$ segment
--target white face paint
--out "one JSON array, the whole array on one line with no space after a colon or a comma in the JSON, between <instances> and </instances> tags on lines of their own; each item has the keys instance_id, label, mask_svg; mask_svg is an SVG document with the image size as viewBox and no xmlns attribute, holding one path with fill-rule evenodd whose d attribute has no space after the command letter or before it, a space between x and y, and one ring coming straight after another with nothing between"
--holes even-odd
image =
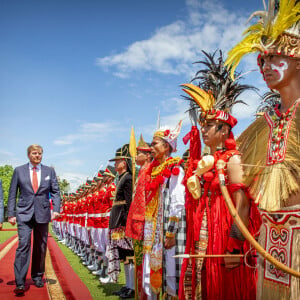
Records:
<instances>
[{"instance_id":1,"label":"white face paint","mask_svg":"<svg viewBox=\"0 0 300 300\"><path fill-rule=\"evenodd\" d=\"M278 81L281 82L284 77L284 71L288 69L288 64L285 60L281 60L279 64L279 66L277 66L273 64L271 64L271 69L278 73L279 77Z\"/></svg>"}]
</instances>

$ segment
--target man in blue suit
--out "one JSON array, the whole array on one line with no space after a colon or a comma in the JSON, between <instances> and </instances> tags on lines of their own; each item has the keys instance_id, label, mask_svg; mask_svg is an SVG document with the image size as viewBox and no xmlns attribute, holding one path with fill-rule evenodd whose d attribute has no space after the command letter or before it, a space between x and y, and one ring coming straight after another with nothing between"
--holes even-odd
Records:
<instances>
[{"instance_id":1,"label":"man in blue suit","mask_svg":"<svg viewBox=\"0 0 300 300\"><path fill-rule=\"evenodd\" d=\"M4 220L4 205L3 192L2 185L2 181L0 178L0 230L2 230L2 228Z\"/></svg>"},{"instance_id":2,"label":"man in blue suit","mask_svg":"<svg viewBox=\"0 0 300 300\"><path fill-rule=\"evenodd\" d=\"M29 163L15 168L11 182L8 200L8 221L13 225L17 222L18 230L19 244L16 253L14 265L14 269L16 285L14 292L18 295L24 294L26 277L30 261L31 247L31 233L33 230L33 245L31 271L31 275L36 287L44 287L43 276L45 269L45 258L47 246L48 230L48 223L59 216L60 206L60 193L58 183L54 169L41 164L43 150L41 146L37 145L30 145L27 150L27 154L29 159ZM50 196L53 202L53 211L51 216L50 205ZM19 192L19 199L16 208L16 200Z\"/></svg>"}]
</instances>

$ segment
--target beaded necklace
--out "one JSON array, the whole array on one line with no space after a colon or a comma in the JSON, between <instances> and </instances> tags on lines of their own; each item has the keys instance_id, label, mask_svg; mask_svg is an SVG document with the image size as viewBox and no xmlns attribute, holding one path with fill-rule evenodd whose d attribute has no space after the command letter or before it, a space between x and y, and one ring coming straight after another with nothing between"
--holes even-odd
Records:
<instances>
[{"instance_id":1,"label":"beaded necklace","mask_svg":"<svg viewBox=\"0 0 300 300\"><path fill-rule=\"evenodd\" d=\"M268 145L267 159L266 164L271 165L284 161L286 152L286 148L291 122L295 114L298 105L300 101L299 99L284 113L279 112L279 105L277 104L274 109L269 111L265 114L265 118L270 128L270 131Z\"/></svg>"},{"instance_id":2,"label":"beaded necklace","mask_svg":"<svg viewBox=\"0 0 300 300\"><path fill-rule=\"evenodd\" d=\"M148 172L151 176L151 180L146 183L146 207L145 218L146 222L145 227L145 234L144 249L146 252L151 250L153 244L155 232L156 230L158 209L159 203L159 187L165 182L165 178L169 178L172 174L176 176L179 174L179 170L178 166L181 164L182 160L179 156L174 158L170 157L164 163L160 164L155 160L150 164Z\"/></svg>"}]
</instances>

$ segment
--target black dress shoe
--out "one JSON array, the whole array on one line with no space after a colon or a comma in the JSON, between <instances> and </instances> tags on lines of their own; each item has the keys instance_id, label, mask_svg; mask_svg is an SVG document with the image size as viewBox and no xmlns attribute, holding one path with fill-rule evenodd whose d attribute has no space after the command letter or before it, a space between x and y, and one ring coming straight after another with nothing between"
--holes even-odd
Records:
<instances>
[{"instance_id":1,"label":"black dress shoe","mask_svg":"<svg viewBox=\"0 0 300 300\"><path fill-rule=\"evenodd\" d=\"M17 285L15 289L14 288L14 293L17 295L23 295L25 292L25 286L23 285Z\"/></svg>"},{"instance_id":2,"label":"black dress shoe","mask_svg":"<svg viewBox=\"0 0 300 300\"><path fill-rule=\"evenodd\" d=\"M124 286L118 291L115 291L111 294L114 295L119 296L123 293L128 290L128 287Z\"/></svg>"},{"instance_id":3,"label":"black dress shoe","mask_svg":"<svg viewBox=\"0 0 300 300\"><path fill-rule=\"evenodd\" d=\"M119 295L121 299L123 299L134 298L135 296L135 291L131 289L127 289L127 290Z\"/></svg>"},{"instance_id":4,"label":"black dress shoe","mask_svg":"<svg viewBox=\"0 0 300 300\"><path fill-rule=\"evenodd\" d=\"M34 285L39 288L40 288L44 287L44 283L42 279L34 279L36 280L32 280L34 281Z\"/></svg>"}]
</instances>

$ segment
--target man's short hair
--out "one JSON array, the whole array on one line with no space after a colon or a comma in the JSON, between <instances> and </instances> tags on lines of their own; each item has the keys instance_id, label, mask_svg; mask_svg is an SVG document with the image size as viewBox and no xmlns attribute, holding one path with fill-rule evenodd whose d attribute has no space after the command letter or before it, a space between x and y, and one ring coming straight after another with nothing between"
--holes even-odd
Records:
<instances>
[{"instance_id":1,"label":"man's short hair","mask_svg":"<svg viewBox=\"0 0 300 300\"><path fill-rule=\"evenodd\" d=\"M43 149L40 145L36 144L31 144L33 145L28 146L27 151L27 155L28 155L34 150L40 149L42 152L43 154Z\"/></svg>"}]
</instances>

